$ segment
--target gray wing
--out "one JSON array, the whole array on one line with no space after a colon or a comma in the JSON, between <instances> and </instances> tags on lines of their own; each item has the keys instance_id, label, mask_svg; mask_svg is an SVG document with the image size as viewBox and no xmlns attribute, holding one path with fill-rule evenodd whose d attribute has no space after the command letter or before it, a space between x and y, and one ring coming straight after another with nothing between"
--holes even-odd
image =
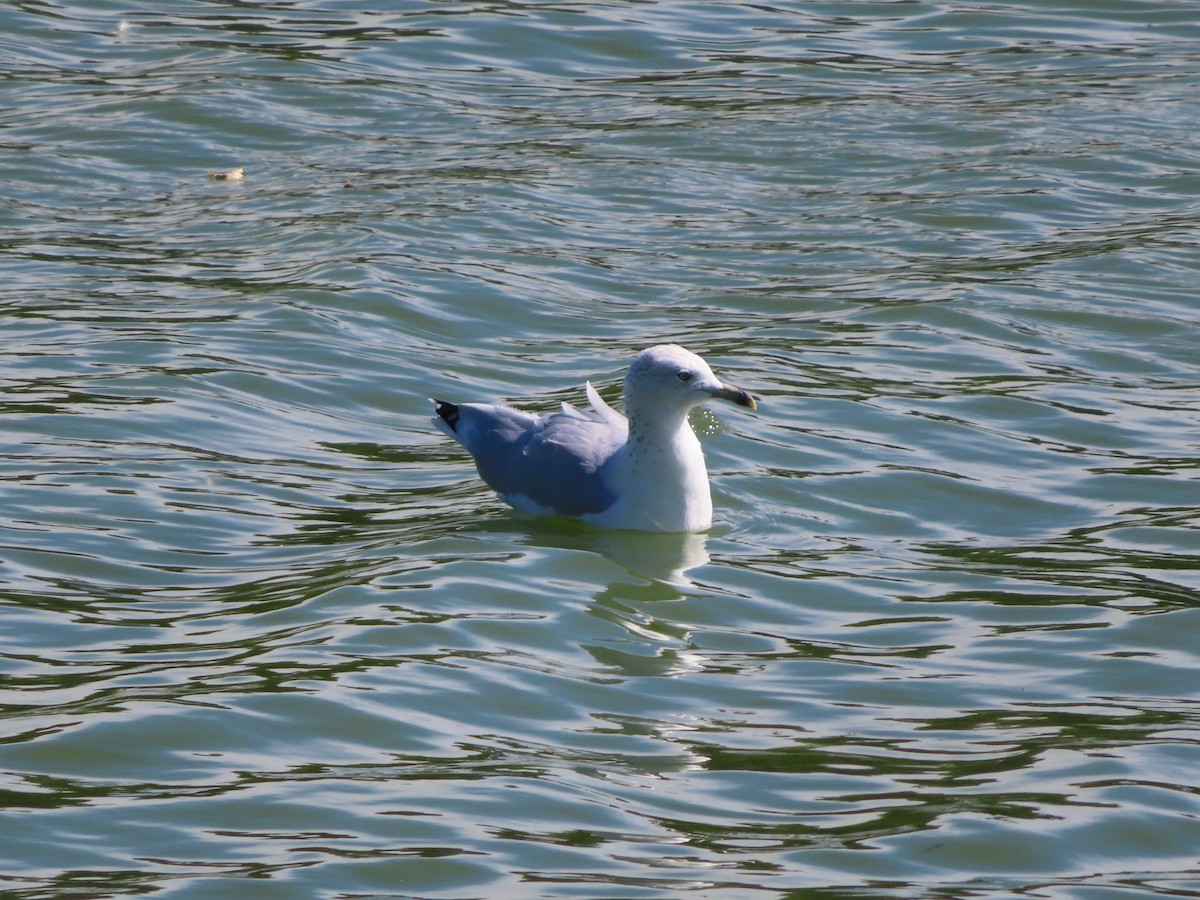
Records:
<instances>
[{"instance_id":1,"label":"gray wing","mask_svg":"<svg viewBox=\"0 0 1200 900\"><path fill-rule=\"evenodd\" d=\"M626 441L628 432L626 419L613 411L581 411L565 405L563 412L540 417L505 407L476 404L460 404L456 436L474 458L481 478L509 503L520 508L534 504L543 509L570 516L600 512L612 505L618 497L606 485L601 468Z\"/></svg>"}]
</instances>

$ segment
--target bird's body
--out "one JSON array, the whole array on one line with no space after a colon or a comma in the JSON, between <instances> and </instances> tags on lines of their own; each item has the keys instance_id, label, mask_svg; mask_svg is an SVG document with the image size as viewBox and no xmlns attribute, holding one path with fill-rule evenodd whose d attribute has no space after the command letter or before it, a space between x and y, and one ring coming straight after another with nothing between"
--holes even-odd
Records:
<instances>
[{"instance_id":1,"label":"bird's body","mask_svg":"<svg viewBox=\"0 0 1200 900\"><path fill-rule=\"evenodd\" d=\"M700 444L687 419L689 409L715 396L754 409L756 403L747 392L721 384L701 358L675 345L663 345L641 352L631 365L625 381L626 417L611 408L588 382L586 389L591 409L579 409L564 403L562 411L540 417L507 407L481 404L453 404L437 401L435 423L461 443L474 458L481 478L512 506L527 512L573 516L598 526L653 531L699 531L711 526L712 506L707 472Z\"/></svg>"}]
</instances>

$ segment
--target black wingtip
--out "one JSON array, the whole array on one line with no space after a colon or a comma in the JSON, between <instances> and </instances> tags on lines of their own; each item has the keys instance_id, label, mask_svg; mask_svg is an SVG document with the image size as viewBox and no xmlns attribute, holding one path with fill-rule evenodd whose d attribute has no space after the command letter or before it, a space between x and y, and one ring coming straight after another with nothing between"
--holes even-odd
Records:
<instances>
[{"instance_id":1,"label":"black wingtip","mask_svg":"<svg viewBox=\"0 0 1200 900\"><path fill-rule=\"evenodd\" d=\"M432 401L435 405L436 414L444 421L451 430L457 432L457 428L459 420L459 409L458 405L434 399Z\"/></svg>"}]
</instances>

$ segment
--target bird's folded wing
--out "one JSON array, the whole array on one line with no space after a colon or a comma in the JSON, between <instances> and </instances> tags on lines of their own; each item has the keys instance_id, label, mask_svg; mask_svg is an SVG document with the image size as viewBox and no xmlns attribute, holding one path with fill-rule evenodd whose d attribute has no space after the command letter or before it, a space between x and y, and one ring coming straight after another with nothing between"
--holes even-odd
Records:
<instances>
[{"instance_id":1,"label":"bird's folded wing","mask_svg":"<svg viewBox=\"0 0 1200 900\"><path fill-rule=\"evenodd\" d=\"M601 469L628 437L624 418L615 413L620 422L605 420L599 412L571 409L540 418L504 407L465 404L460 407L459 438L475 459L481 477L513 506L574 516L606 510L617 499L606 483Z\"/></svg>"}]
</instances>

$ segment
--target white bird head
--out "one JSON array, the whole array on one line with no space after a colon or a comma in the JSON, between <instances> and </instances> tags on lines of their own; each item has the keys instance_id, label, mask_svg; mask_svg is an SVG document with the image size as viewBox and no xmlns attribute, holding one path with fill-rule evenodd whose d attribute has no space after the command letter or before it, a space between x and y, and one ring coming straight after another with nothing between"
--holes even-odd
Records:
<instances>
[{"instance_id":1,"label":"white bird head","mask_svg":"<svg viewBox=\"0 0 1200 900\"><path fill-rule=\"evenodd\" d=\"M644 413L660 417L673 412L683 415L693 407L713 398L726 400L751 409L757 409L755 399L745 391L722 383L701 357L677 345L659 345L642 351L631 364L625 379L625 402L627 414L633 419Z\"/></svg>"}]
</instances>

